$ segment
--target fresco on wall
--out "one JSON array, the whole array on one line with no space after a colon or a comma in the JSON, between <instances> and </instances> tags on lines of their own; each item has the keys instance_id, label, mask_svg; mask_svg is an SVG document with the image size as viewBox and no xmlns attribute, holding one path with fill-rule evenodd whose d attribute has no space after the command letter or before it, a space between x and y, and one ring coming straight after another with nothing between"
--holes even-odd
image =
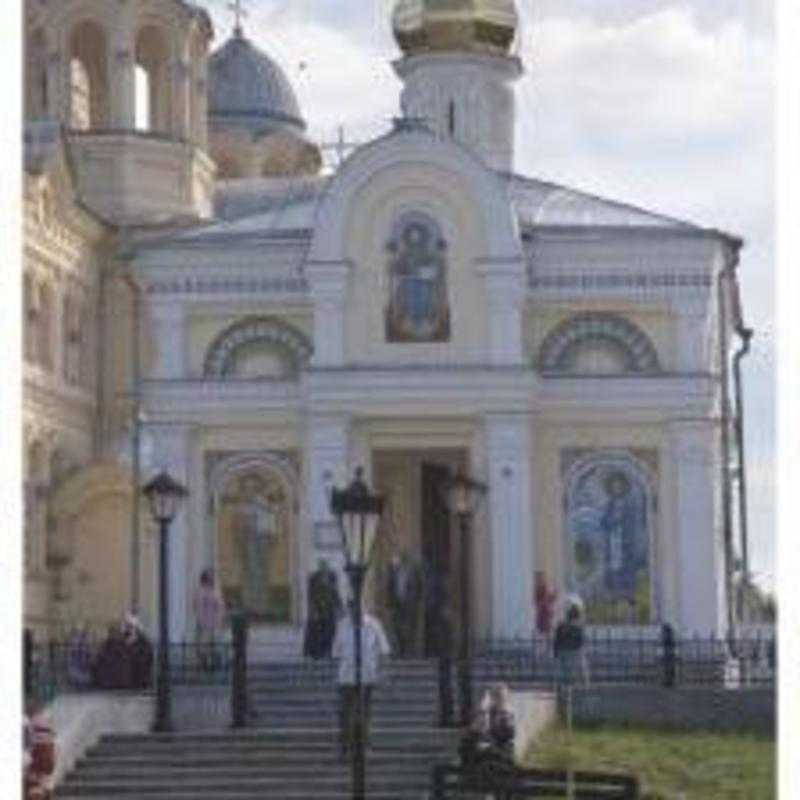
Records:
<instances>
[{"instance_id":1,"label":"fresco on wall","mask_svg":"<svg viewBox=\"0 0 800 800\"><path fill-rule=\"evenodd\" d=\"M651 544L651 525L647 483L641 470L632 459L599 455L584 461L572 474L567 487L566 506L567 541L569 553L567 583L569 590L582 598L586 606L587 622L597 624L644 624L652 621Z\"/></svg>"},{"instance_id":2,"label":"fresco on wall","mask_svg":"<svg viewBox=\"0 0 800 800\"><path fill-rule=\"evenodd\" d=\"M422 214L407 214L399 221L387 246L389 253L389 302L386 312L386 339L390 342L442 342L450 339L450 316L447 295L447 283L446 244L433 220Z\"/></svg>"}]
</instances>

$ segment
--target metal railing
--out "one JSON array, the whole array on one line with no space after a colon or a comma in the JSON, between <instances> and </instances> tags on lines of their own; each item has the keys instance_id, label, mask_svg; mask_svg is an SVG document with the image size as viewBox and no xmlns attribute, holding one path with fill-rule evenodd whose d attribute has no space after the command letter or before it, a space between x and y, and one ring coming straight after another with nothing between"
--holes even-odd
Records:
<instances>
[{"instance_id":1,"label":"metal railing","mask_svg":"<svg viewBox=\"0 0 800 800\"><path fill-rule=\"evenodd\" d=\"M113 679L105 682L100 674L105 641L98 638L87 638L80 641L52 641L33 644L29 663L24 666L26 695L40 702L49 703L62 693L98 690L121 690L148 689L154 686L154 671L157 655L157 646L147 645L143 656L139 655L138 670L133 668L131 662L135 656L121 648L115 656L107 657L106 664L117 672ZM233 645L225 640L213 644L190 642L170 644L170 661L173 685L180 686L228 685L232 680Z\"/></svg>"},{"instance_id":2,"label":"metal railing","mask_svg":"<svg viewBox=\"0 0 800 800\"><path fill-rule=\"evenodd\" d=\"M591 683L679 686L726 686L730 688L775 685L777 671L776 637L718 638L686 638L665 640L648 635L609 635L587 635L583 649ZM530 639L477 641L474 648L475 676L478 682L549 683L557 680L558 666L554 653L552 637L538 637Z\"/></svg>"}]
</instances>

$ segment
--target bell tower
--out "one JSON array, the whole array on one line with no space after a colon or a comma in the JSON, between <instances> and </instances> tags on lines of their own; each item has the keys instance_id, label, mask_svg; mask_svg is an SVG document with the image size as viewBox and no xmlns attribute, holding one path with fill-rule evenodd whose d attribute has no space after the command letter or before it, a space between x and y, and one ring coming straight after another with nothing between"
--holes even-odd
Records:
<instances>
[{"instance_id":1,"label":"bell tower","mask_svg":"<svg viewBox=\"0 0 800 800\"><path fill-rule=\"evenodd\" d=\"M514 0L454 0L444 3L439 0L398 0L393 11L393 31L404 56L392 65L404 84L401 101L404 115L421 119L440 136L452 138L473 150L489 167L501 171L511 171L514 153L515 100L512 85L523 73L522 61L511 53L519 22Z\"/></svg>"},{"instance_id":2,"label":"bell tower","mask_svg":"<svg viewBox=\"0 0 800 800\"><path fill-rule=\"evenodd\" d=\"M94 211L111 223L129 225L162 223L177 218L196 218L210 215L215 166L207 154L206 74L209 46L213 33L209 16L199 8L181 0L85 0L81 2L63 1L48 5L44 14L29 13L27 19L26 122L45 120L61 124L68 137L81 199Z\"/></svg>"}]
</instances>

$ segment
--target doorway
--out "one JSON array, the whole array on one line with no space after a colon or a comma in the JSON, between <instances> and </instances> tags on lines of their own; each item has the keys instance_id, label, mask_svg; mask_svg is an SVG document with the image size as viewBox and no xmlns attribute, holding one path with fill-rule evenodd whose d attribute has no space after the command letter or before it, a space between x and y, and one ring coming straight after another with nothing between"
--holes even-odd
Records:
<instances>
[{"instance_id":1,"label":"doorway","mask_svg":"<svg viewBox=\"0 0 800 800\"><path fill-rule=\"evenodd\" d=\"M449 611L451 623L457 623L455 599L460 589L457 572L459 549L457 540L452 536L450 515L445 505L441 487L449 472L466 465L467 450L450 449L379 451L373 452L373 470L375 489L386 496L387 504L380 543L376 555L371 588L372 604L392 636L392 620L388 603L390 567L393 556L405 554L418 573L421 589L415 611L416 622L412 655L416 657L436 657L440 648L440 633L443 611Z\"/></svg>"}]
</instances>

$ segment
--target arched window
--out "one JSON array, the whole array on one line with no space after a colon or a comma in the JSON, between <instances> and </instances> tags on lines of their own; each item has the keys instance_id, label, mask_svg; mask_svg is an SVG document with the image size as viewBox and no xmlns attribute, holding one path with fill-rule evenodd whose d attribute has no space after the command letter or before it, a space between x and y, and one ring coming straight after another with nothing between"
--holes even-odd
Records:
<instances>
[{"instance_id":1,"label":"arched window","mask_svg":"<svg viewBox=\"0 0 800 800\"><path fill-rule=\"evenodd\" d=\"M39 290L40 301L39 306L36 342L38 347L37 360L40 366L47 370L53 370L53 324L55 304L53 290L44 283Z\"/></svg>"},{"instance_id":2,"label":"arched window","mask_svg":"<svg viewBox=\"0 0 800 800\"><path fill-rule=\"evenodd\" d=\"M213 378L274 378L285 379L292 378L306 364L312 353L313 349L307 337L299 331L278 319L253 317L243 320L226 329L211 345L207 351L204 368L204 375Z\"/></svg>"},{"instance_id":3,"label":"arched window","mask_svg":"<svg viewBox=\"0 0 800 800\"><path fill-rule=\"evenodd\" d=\"M135 52L137 68L137 101L139 92L146 94L146 109L137 108L136 118L137 128L162 133L172 133L172 118L170 60L169 43L161 28L155 25L148 24L140 29L137 36Z\"/></svg>"},{"instance_id":4,"label":"arched window","mask_svg":"<svg viewBox=\"0 0 800 800\"><path fill-rule=\"evenodd\" d=\"M585 457L574 465L567 474L564 500L567 552L567 588L584 600L588 622L596 624L648 624L658 619L658 591L653 581L655 540L653 533L655 505L653 482L648 471L637 461L623 452L598 452Z\"/></svg>"},{"instance_id":5,"label":"arched window","mask_svg":"<svg viewBox=\"0 0 800 800\"><path fill-rule=\"evenodd\" d=\"M389 254L388 275L389 294L385 319L387 342L441 342L450 340L450 314L447 284L447 245L436 222L424 213L410 212L399 218L395 224L387 248Z\"/></svg>"},{"instance_id":6,"label":"arched window","mask_svg":"<svg viewBox=\"0 0 800 800\"><path fill-rule=\"evenodd\" d=\"M594 312L571 316L547 336L540 349L538 360L538 368L540 372L579 375L643 373L656 373L660 371L658 354L648 336L635 325L619 315L602 312Z\"/></svg>"},{"instance_id":7,"label":"arched window","mask_svg":"<svg viewBox=\"0 0 800 800\"><path fill-rule=\"evenodd\" d=\"M68 385L77 385L80 378L80 365L82 334L81 327L80 306L74 295L68 292L64 298L63 322L64 328L62 333L64 342L63 353L63 378Z\"/></svg>"},{"instance_id":8,"label":"arched window","mask_svg":"<svg viewBox=\"0 0 800 800\"><path fill-rule=\"evenodd\" d=\"M94 358L92 347L92 334L90 306L85 302L81 302L78 313L79 335L78 383L85 388L91 389L93 376Z\"/></svg>"},{"instance_id":9,"label":"arched window","mask_svg":"<svg viewBox=\"0 0 800 800\"><path fill-rule=\"evenodd\" d=\"M44 447L40 440L29 444L26 455L26 465L24 490L23 494L24 516L24 561L26 569L35 569L43 565L44 549L44 521L46 514L43 505L46 501L47 492L46 475L46 457Z\"/></svg>"},{"instance_id":10,"label":"arched window","mask_svg":"<svg viewBox=\"0 0 800 800\"><path fill-rule=\"evenodd\" d=\"M70 56L69 60L70 78L70 126L78 130L86 130L108 128L110 119L108 63L108 50L106 34L96 22L84 21L74 28L70 41Z\"/></svg>"},{"instance_id":11,"label":"arched window","mask_svg":"<svg viewBox=\"0 0 800 800\"><path fill-rule=\"evenodd\" d=\"M37 288L30 274L25 274L23 286L23 352L25 361L32 364L37 363L38 349L37 341L39 306L39 298Z\"/></svg>"}]
</instances>

